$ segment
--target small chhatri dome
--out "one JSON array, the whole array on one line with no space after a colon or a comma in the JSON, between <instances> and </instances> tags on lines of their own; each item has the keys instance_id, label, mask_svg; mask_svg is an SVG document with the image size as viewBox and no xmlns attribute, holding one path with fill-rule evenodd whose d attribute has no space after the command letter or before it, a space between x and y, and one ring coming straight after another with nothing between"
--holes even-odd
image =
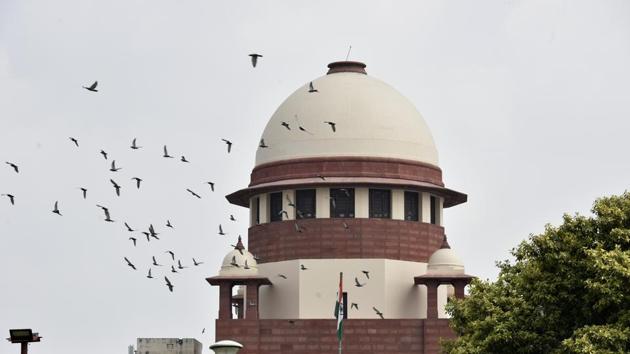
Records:
<instances>
[{"instance_id":1,"label":"small chhatri dome","mask_svg":"<svg viewBox=\"0 0 630 354\"><path fill-rule=\"evenodd\" d=\"M427 268L427 274L453 275L454 274L464 274L464 267L463 263L460 259L450 247L448 243L446 235L445 234L443 241L442 246L430 256Z\"/></svg>"},{"instance_id":2,"label":"small chhatri dome","mask_svg":"<svg viewBox=\"0 0 630 354\"><path fill-rule=\"evenodd\" d=\"M292 94L279 106L269 121L261 137L264 142L263 147L258 148L256 156L256 166L272 162L302 158L333 157L373 157L403 159L438 166L438 154L430 131L423 118L410 101L389 85L366 74L364 63L350 61L330 63L328 74L307 83ZM335 122L335 132L330 125L324 122Z\"/></svg>"},{"instance_id":3,"label":"small chhatri dome","mask_svg":"<svg viewBox=\"0 0 630 354\"><path fill-rule=\"evenodd\" d=\"M238 241L234 249L227 254L224 258L219 272L219 276L252 276L258 274L258 268L257 263L253 255L244 248L240 235Z\"/></svg>"}]
</instances>

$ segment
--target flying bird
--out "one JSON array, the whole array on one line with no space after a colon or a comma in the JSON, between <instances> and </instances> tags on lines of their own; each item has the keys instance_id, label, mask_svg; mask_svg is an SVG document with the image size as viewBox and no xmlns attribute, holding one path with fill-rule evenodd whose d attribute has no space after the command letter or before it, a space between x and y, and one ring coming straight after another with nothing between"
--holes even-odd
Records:
<instances>
[{"instance_id":1,"label":"flying bird","mask_svg":"<svg viewBox=\"0 0 630 354\"><path fill-rule=\"evenodd\" d=\"M170 220L167 220L166 226L170 228L173 228L172 223L171 225Z\"/></svg>"},{"instance_id":2,"label":"flying bird","mask_svg":"<svg viewBox=\"0 0 630 354\"><path fill-rule=\"evenodd\" d=\"M171 256L173 261L175 260L174 257L174 252L169 250L165 251L165 253L169 253Z\"/></svg>"},{"instance_id":3,"label":"flying bird","mask_svg":"<svg viewBox=\"0 0 630 354\"><path fill-rule=\"evenodd\" d=\"M170 292L173 292L173 289L174 287L167 277L165 276L164 278L166 282L167 287L169 288Z\"/></svg>"},{"instance_id":4,"label":"flying bird","mask_svg":"<svg viewBox=\"0 0 630 354\"><path fill-rule=\"evenodd\" d=\"M69 139L77 146L75 147L79 147L79 144L77 139L73 137L69 137Z\"/></svg>"},{"instance_id":5,"label":"flying bird","mask_svg":"<svg viewBox=\"0 0 630 354\"><path fill-rule=\"evenodd\" d=\"M130 227L127 222L124 222L125 227L126 227L129 232L134 232L135 230Z\"/></svg>"},{"instance_id":6,"label":"flying bird","mask_svg":"<svg viewBox=\"0 0 630 354\"><path fill-rule=\"evenodd\" d=\"M160 233L157 233L154 229L153 225L151 224L150 224L149 228L149 232L151 236L152 237L153 237L157 239L159 238L155 237Z\"/></svg>"},{"instance_id":7,"label":"flying bird","mask_svg":"<svg viewBox=\"0 0 630 354\"><path fill-rule=\"evenodd\" d=\"M333 132L336 132L336 123L334 122L328 121L324 121L324 123L329 124Z\"/></svg>"},{"instance_id":8,"label":"flying bird","mask_svg":"<svg viewBox=\"0 0 630 354\"><path fill-rule=\"evenodd\" d=\"M11 162L6 162L6 164L7 164L13 168L16 173L19 173L19 169L17 165Z\"/></svg>"},{"instance_id":9,"label":"flying bird","mask_svg":"<svg viewBox=\"0 0 630 354\"><path fill-rule=\"evenodd\" d=\"M294 203L292 201L288 194L285 195L285 196L289 206L296 208L294 207L296 207Z\"/></svg>"},{"instance_id":10,"label":"flying bird","mask_svg":"<svg viewBox=\"0 0 630 354\"><path fill-rule=\"evenodd\" d=\"M283 121L281 124L283 126L288 130L291 130L289 123Z\"/></svg>"},{"instance_id":11,"label":"flying bird","mask_svg":"<svg viewBox=\"0 0 630 354\"><path fill-rule=\"evenodd\" d=\"M133 237L129 237L129 241L130 239L133 243L134 247L136 246L137 239Z\"/></svg>"},{"instance_id":12,"label":"flying bird","mask_svg":"<svg viewBox=\"0 0 630 354\"><path fill-rule=\"evenodd\" d=\"M105 215L105 219L103 219L107 222L113 222L115 221L111 219L109 211L107 208L103 208L104 213Z\"/></svg>"},{"instance_id":13,"label":"flying bird","mask_svg":"<svg viewBox=\"0 0 630 354\"><path fill-rule=\"evenodd\" d=\"M14 195L10 194L2 194L2 196L4 196L8 197L9 200L12 205L15 205L14 199L15 199Z\"/></svg>"},{"instance_id":14,"label":"flying bird","mask_svg":"<svg viewBox=\"0 0 630 354\"><path fill-rule=\"evenodd\" d=\"M255 68L257 64L258 58L264 57L262 55L254 53L250 54L249 55L251 59L252 66Z\"/></svg>"},{"instance_id":15,"label":"flying bird","mask_svg":"<svg viewBox=\"0 0 630 354\"><path fill-rule=\"evenodd\" d=\"M108 155L107 152L103 151L105 150L100 150L100 153L104 158L106 160L108 159Z\"/></svg>"},{"instance_id":16,"label":"flying bird","mask_svg":"<svg viewBox=\"0 0 630 354\"><path fill-rule=\"evenodd\" d=\"M351 309L354 308L357 310L359 310L358 305L357 303L351 303Z\"/></svg>"},{"instance_id":17,"label":"flying bird","mask_svg":"<svg viewBox=\"0 0 630 354\"><path fill-rule=\"evenodd\" d=\"M222 226L223 225L219 224L219 230L218 234L221 235L226 235L226 232L225 234L222 228Z\"/></svg>"},{"instance_id":18,"label":"flying bird","mask_svg":"<svg viewBox=\"0 0 630 354\"><path fill-rule=\"evenodd\" d=\"M144 234L147 239L147 242L150 242L150 236L151 236L149 232L144 232L143 230L142 234Z\"/></svg>"},{"instance_id":19,"label":"flying bird","mask_svg":"<svg viewBox=\"0 0 630 354\"><path fill-rule=\"evenodd\" d=\"M308 270L307 266L306 268L302 263L300 266L301 271L302 270Z\"/></svg>"},{"instance_id":20,"label":"flying bird","mask_svg":"<svg viewBox=\"0 0 630 354\"><path fill-rule=\"evenodd\" d=\"M153 263L151 263L155 266L162 266L162 265L157 263L155 256L152 256Z\"/></svg>"},{"instance_id":21,"label":"flying bird","mask_svg":"<svg viewBox=\"0 0 630 354\"><path fill-rule=\"evenodd\" d=\"M286 280L287 279L286 275L282 274L278 274L277 276Z\"/></svg>"},{"instance_id":22,"label":"flying bird","mask_svg":"<svg viewBox=\"0 0 630 354\"><path fill-rule=\"evenodd\" d=\"M112 172L116 172L120 170L121 169L123 168L116 168L115 164L115 160L113 160L111 164L111 166L110 171Z\"/></svg>"},{"instance_id":23,"label":"flying bird","mask_svg":"<svg viewBox=\"0 0 630 354\"><path fill-rule=\"evenodd\" d=\"M163 154L164 152L163 157L166 158L173 158L173 156L171 156L168 154L167 147L165 144L163 147Z\"/></svg>"},{"instance_id":24,"label":"flying bird","mask_svg":"<svg viewBox=\"0 0 630 354\"><path fill-rule=\"evenodd\" d=\"M120 190L121 186L116 183L113 179L110 179L110 181L115 189L116 195L119 196L120 196Z\"/></svg>"},{"instance_id":25,"label":"flying bird","mask_svg":"<svg viewBox=\"0 0 630 354\"><path fill-rule=\"evenodd\" d=\"M232 142L226 139L220 139L225 142L227 146L227 152L229 153L231 152Z\"/></svg>"},{"instance_id":26,"label":"flying bird","mask_svg":"<svg viewBox=\"0 0 630 354\"><path fill-rule=\"evenodd\" d=\"M214 192L215 188L214 187L215 183L213 182L205 182L210 185L212 191Z\"/></svg>"},{"instance_id":27,"label":"flying bird","mask_svg":"<svg viewBox=\"0 0 630 354\"><path fill-rule=\"evenodd\" d=\"M62 215L59 210L58 207L58 201L56 201L54 205L54 208L52 212L61 216L62 216Z\"/></svg>"},{"instance_id":28,"label":"flying bird","mask_svg":"<svg viewBox=\"0 0 630 354\"><path fill-rule=\"evenodd\" d=\"M285 216L284 217L284 219L289 219L289 216L287 212L288 211L282 210L277 214Z\"/></svg>"},{"instance_id":29,"label":"flying bird","mask_svg":"<svg viewBox=\"0 0 630 354\"><path fill-rule=\"evenodd\" d=\"M260 142L259 147L262 148L268 148L269 146L265 144L265 143L264 139L261 139Z\"/></svg>"},{"instance_id":30,"label":"flying bird","mask_svg":"<svg viewBox=\"0 0 630 354\"><path fill-rule=\"evenodd\" d=\"M361 287L365 286L365 283L362 284L359 282L357 277L355 277L355 286L357 287Z\"/></svg>"},{"instance_id":31,"label":"flying bird","mask_svg":"<svg viewBox=\"0 0 630 354\"><path fill-rule=\"evenodd\" d=\"M190 189L185 189L194 196L200 199L201 199L201 196L196 193Z\"/></svg>"},{"instance_id":32,"label":"flying bird","mask_svg":"<svg viewBox=\"0 0 630 354\"><path fill-rule=\"evenodd\" d=\"M148 273L147 278L152 279L153 278L151 274L151 269L150 267Z\"/></svg>"},{"instance_id":33,"label":"flying bird","mask_svg":"<svg viewBox=\"0 0 630 354\"><path fill-rule=\"evenodd\" d=\"M132 177L131 179L136 181L137 190L138 189L140 189L140 185L142 181L142 179L137 177Z\"/></svg>"},{"instance_id":34,"label":"flying bird","mask_svg":"<svg viewBox=\"0 0 630 354\"><path fill-rule=\"evenodd\" d=\"M175 269L173 265L171 267L171 272L174 273L178 273Z\"/></svg>"},{"instance_id":35,"label":"flying bird","mask_svg":"<svg viewBox=\"0 0 630 354\"><path fill-rule=\"evenodd\" d=\"M377 308L373 307L373 309L378 316L382 319L384 319L383 313L378 310Z\"/></svg>"},{"instance_id":36,"label":"flying bird","mask_svg":"<svg viewBox=\"0 0 630 354\"><path fill-rule=\"evenodd\" d=\"M369 275L369 271L363 270L362 269L362 273L367 277L365 278L370 279Z\"/></svg>"},{"instance_id":37,"label":"flying bird","mask_svg":"<svg viewBox=\"0 0 630 354\"><path fill-rule=\"evenodd\" d=\"M138 146L136 142L136 138L134 138L132 142L131 149L136 150L142 148L142 146Z\"/></svg>"},{"instance_id":38,"label":"flying bird","mask_svg":"<svg viewBox=\"0 0 630 354\"><path fill-rule=\"evenodd\" d=\"M87 193L87 189L83 187L78 188L82 191L83 198L86 199Z\"/></svg>"},{"instance_id":39,"label":"flying bird","mask_svg":"<svg viewBox=\"0 0 630 354\"><path fill-rule=\"evenodd\" d=\"M96 88L98 84L98 81L95 81L92 85L88 87L85 86L81 86L85 89L89 91L95 92L99 92L98 91Z\"/></svg>"},{"instance_id":40,"label":"flying bird","mask_svg":"<svg viewBox=\"0 0 630 354\"><path fill-rule=\"evenodd\" d=\"M132 269L136 270L136 268L129 260L129 258L128 260L125 256L124 259L127 263L129 267L134 268Z\"/></svg>"},{"instance_id":41,"label":"flying bird","mask_svg":"<svg viewBox=\"0 0 630 354\"><path fill-rule=\"evenodd\" d=\"M189 161L185 158L186 157L182 155L180 159L181 162L189 163Z\"/></svg>"},{"instance_id":42,"label":"flying bird","mask_svg":"<svg viewBox=\"0 0 630 354\"><path fill-rule=\"evenodd\" d=\"M201 333L204 334L205 332L205 328L203 328Z\"/></svg>"},{"instance_id":43,"label":"flying bird","mask_svg":"<svg viewBox=\"0 0 630 354\"><path fill-rule=\"evenodd\" d=\"M194 266L198 266L204 263L205 262L198 262L194 259L196 258L192 258Z\"/></svg>"},{"instance_id":44,"label":"flying bird","mask_svg":"<svg viewBox=\"0 0 630 354\"><path fill-rule=\"evenodd\" d=\"M235 217L231 214L230 215L230 219L229 217L230 221L236 221Z\"/></svg>"},{"instance_id":45,"label":"flying bird","mask_svg":"<svg viewBox=\"0 0 630 354\"><path fill-rule=\"evenodd\" d=\"M188 267L184 267L181 263L181 260L178 260L178 269L182 270L183 269Z\"/></svg>"},{"instance_id":46,"label":"flying bird","mask_svg":"<svg viewBox=\"0 0 630 354\"><path fill-rule=\"evenodd\" d=\"M318 90L314 88L312 80L309 84L309 91L307 92L312 93L318 92Z\"/></svg>"}]
</instances>

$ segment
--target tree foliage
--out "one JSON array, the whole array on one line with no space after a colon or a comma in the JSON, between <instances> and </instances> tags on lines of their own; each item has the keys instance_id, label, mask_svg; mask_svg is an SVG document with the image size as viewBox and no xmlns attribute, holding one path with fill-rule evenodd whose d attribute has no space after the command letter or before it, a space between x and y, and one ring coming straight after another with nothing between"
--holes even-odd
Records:
<instances>
[{"instance_id":1,"label":"tree foliage","mask_svg":"<svg viewBox=\"0 0 630 354\"><path fill-rule=\"evenodd\" d=\"M460 337L444 344L444 352L453 354L490 353L630 353L630 192L622 195L600 198L594 203L592 216L566 215L558 228L547 225L543 234L531 236L511 252L515 260L499 262L500 274L495 282L476 280L471 284L469 296L464 299L450 302L447 308L452 317L451 325Z\"/></svg>"}]
</instances>

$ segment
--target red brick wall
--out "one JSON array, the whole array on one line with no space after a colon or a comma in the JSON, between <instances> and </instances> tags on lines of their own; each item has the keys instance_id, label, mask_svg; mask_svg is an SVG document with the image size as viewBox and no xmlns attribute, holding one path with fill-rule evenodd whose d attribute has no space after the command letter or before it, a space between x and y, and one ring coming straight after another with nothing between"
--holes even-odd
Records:
<instances>
[{"instance_id":1,"label":"red brick wall","mask_svg":"<svg viewBox=\"0 0 630 354\"><path fill-rule=\"evenodd\" d=\"M336 334L336 320L310 320L216 320L216 340L232 339L244 345L238 354L316 354L329 353L334 354L338 352L338 344ZM439 354L439 338L452 338L454 335L448 325L448 320L441 319L430 321L419 319L372 319L368 320L352 319L344 321L343 353L350 354L382 353L393 354Z\"/></svg>"},{"instance_id":2,"label":"red brick wall","mask_svg":"<svg viewBox=\"0 0 630 354\"><path fill-rule=\"evenodd\" d=\"M302 232L296 232L295 227L296 221L286 221L257 225L249 228L248 250L261 259L259 263L272 262L295 259L350 258L380 258L421 262L427 262L431 254L442 246L444 227L418 222L384 219L369 219L365 218L345 219L326 218L297 220ZM348 230L343 227L344 222L348 225Z\"/></svg>"}]
</instances>

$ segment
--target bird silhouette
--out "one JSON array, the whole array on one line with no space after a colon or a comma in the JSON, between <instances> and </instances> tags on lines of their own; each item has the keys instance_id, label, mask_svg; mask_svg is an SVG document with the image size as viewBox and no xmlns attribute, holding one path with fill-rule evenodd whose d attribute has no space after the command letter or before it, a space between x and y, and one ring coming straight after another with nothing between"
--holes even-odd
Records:
<instances>
[{"instance_id":1,"label":"bird silhouette","mask_svg":"<svg viewBox=\"0 0 630 354\"><path fill-rule=\"evenodd\" d=\"M177 261L178 265L178 269L182 270L183 269L188 268L186 267L181 264L181 260L179 260Z\"/></svg>"},{"instance_id":2,"label":"bird silhouette","mask_svg":"<svg viewBox=\"0 0 630 354\"><path fill-rule=\"evenodd\" d=\"M180 159L181 162L189 163L189 161L185 158L186 157L182 155Z\"/></svg>"},{"instance_id":3,"label":"bird silhouette","mask_svg":"<svg viewBox=\"0 0 630 354\"><path fill-rule=\"evenodd\" d=\"M174 287L167 277L165 276L164 278L166 282L167 287L169 288L170 292L173 292L173 289Z\"/></svg>"},{"instance_id":4,"label":"bird silhouette","mask_svg":"<svg viewBox=\"0 0 630 354\"><path fill-rule=\"evenodd\" d=\"M171 267L171 272L174 273L178 273L177 270L176 271L173 265Z\"/></svg>"},{"instance_id":5,"label":"bird silhouette","mask_svg":"<svg viewBox=\"0 0 630 354\"><path fill-rule=\"evenodd\" d=\"M13 168L16 173L19 173L19 169L17 165L11 162L6 162L6 164L7 164Z\"/></svg>"},{"instance_id":6,"label":"bird silhouette","mask_svg":"<svg viewBox=\"0 0 630 354\"><path fill-rule=\"evenodd\" d=\"M362 284L359 282L357 277L355 277L355 286L357 287L361 287L365 286L365 283Z\"/></svg>"},{"instance_id":7,"label":"bird silhouette","mask_svg":"<svg viewBox=\"0 0 630 354\"><path fill-rule=\"evenodd\" d=\"M124 257L124 259L127 263L129 267L133 268L135 271L136 269L135 265L130 262L128 258Z\"/></svg>"},{"instance_id":8,"label":"bird silhouette","mask_svg":"<svg viewBox=\"0 0 630 354\"><path fill-rule=\"evenodd\" d=\"M287 219L288 221L289 217L289 216L287 212L288 211L282 210L277 214L281 215L281 218L282 220ZM283 215L285 217L283 218L282 217Z\"/></svg>"},{"instance_id":9,"label":"bird silhouette","mask_svg":"<svg viewBox=\"0 0 630 354\"><path fill-rule=\"evenodd\" d=\"M142 146L138 146L136 142L136 138L135 137L132 141L131 149L136 150L142 148Z\"/></svg>"},{"instance_id":10,"label":"bird silhouette","mask_svg":"<svg viewBox=\"0 0 630 354\"><path fill-rule=\"evenodd\" d=\"M62 215L59 209L58 208L58 201L56 201L54 205L54 210L53 208L52 212L61 216L62 216Z\"/></svg>"},{"instance_id":11,"label":"bird silhouette","mask_svg":"<svg viewBox=\"0 0 630 354\"><path fill-rule=\"evenodd\" d=\"M226 235L226 232L225 234L222 228L222 226L223 225L219 224L219 230L218 234L221 235Z\"/></svg>"},{"instance_id":12,"label":"bird silhouette","mask_svg":"<svg viewBox=\"0 0 630 354\"><path fill-rule=\"evenodd\" d=\"M214 187L215 183L213 182L205 182L210 185L212 191L214 192L215 188Z\"/></svg>"},{"instance_id":13,"label":"bird silhouette","mask_svg":"<svg viewBox=\"0 0 630 354\"><path fill-rule=\"evenodd\" d=\"M285 197L287 201L288 205L294 208L296 207L294 203L292 201L288 194L286 194Z\"/></svg>"},{"instance_id":14,"label":"bird silhouette","mask_svg":"<svg viewBox=\"0 0 630 354\"><path fill-rule=\"evenodd\" d=\"M2 194L2 196L4 196L8 197L9 201L10 201L11 205L15 205L15 200L14 202L15 198L14 195L10 194Z\"/></svg>"},{"instance_id":15,"label":"bird silhouette","mask_svg":"<svg viewBox=\"0 0 630 354\"><path fill-rule=\"evenodd\" d=\"M268 148L269 146L265 144L265 143L264 139L261 139L259 145L260 148Z\"/></svg>"},{"instance_id":16,"label":"bird silhouette","mask_svg":"<svg viewBox=\"0 0 630 354\"><path fill-rule=\"evenodd\" d=\"M136 246L137 239L133 237L129 237L129 241L130 239L133 243L134 247Z\"/></svg>"},{"instance_id":17,"label":"bird silhouette","mask_svg":"<svg viewBox=\"0 0 630 354\"><path fill-rule=\"evenodd\" d=\"M231 152L232 142L226 139L220 139L225 142L227 146L227 152L229 153Z\"/></svg>"},{"instance_id":18,"label":"bird silhouette","mask_svg":"<svg viewBox=\"0 0 630 354\"><path fill-rule=\"evenodd\" d=\"M233 256L230 264L235 267L240 267L236 260L236 256Z\"/></svg>"},{"instance_id":19,"label":"bird silhouette","mask_svg":"<svg viewBox=\"0 0 630 354\"><path fill-rule=\"evenodd\" d=\"M130 227L127 222L124 222L125 227L126 227L129 232L134 232L135 230Z\"/></svg>"},{"instance_id":20,"label":"bird silhouette","mask_svg":"<svg viewBox=\"0 0 630 354\"><path fill-rule=\"evenodd\" d=\"M140 189L140 185L143 180L140 178L136 177L132 177L131 179L136 181L137 190L138 189Z\"/></svg>"},{"instance_id":21,"label":"bird silhouette","mask_svg":"<svg viewBox=\"0 0 630 354\"><path fill-rule=\"evenodd\" d=\"M287 278L287 276L283 274L278 274L277 276L286 280Z\"/></svg>"},{"instance_id":22,"label":"bird silhouette","mask_svg":"<svg viewBox=\"0 0 630 354\"><path fill-rule=\"evenodd\" d=\"M165 253L169 253L171 255L173 262L175 259L174 255L175 256L173 251L168 250L166 251L165 252Z\"/></svg>"},{"instance_id":23,"label":"bird silhouette","mask_svg":"<svg viewBox=\"0 0 630 354\"><path fill-rule=\"evenodd\" d=\"M157 238L157 235L160 234L156 232L152 224L150 224L149 229L150 236L155 238L158 239L160 238Z\"/></svg>"},{"instance_id":24,"label":"bird silhouette","mask_svg":"<svg viewBox=\"0 0 630 354\"><path fill-rule=\"evenodd\" d=\"M283 126L288 130L291 130L289 123L288 123L284 121L280 124Z\"/></svg>"},{"instance_id":25,"label":"bird silhouette","mask_svg":"<svg viewBox=\"0 0 630 354\"><path fill-rule=\"evenodd\" d=\"M152 259L153 263L151 263L155 266L162 266L162 265L157 263L155 256L152 256Z\"/></svg>"},{"instance_id":26,"label":"bird silhouette","mask_svg":"<svg viewBox=\"0 0 630 354\"><path fill-rule=\"evenodd\" d=\"M365 278L370 279L369 275L369 271L363 270L362 269L362 273L367 277Z\"/></svg>"},{"instance_id":27,"label":"bird silhouette","mask_svg":"<svg viewBox=\"0 0 630 354\"><path fill-rule=\"evenodd\" d=\"M167 220L166 227L173 228L172 223L171 225L170 220Z\"/></svg>"},{"instance_id":28,"label":"bird silhouette","mask_svg":"<svg viewBox=\"0 0 630 354\"><path fill-rule=\"evenodd\" d=\"M324 121L324 123L329 124L333 132L336 132L336 123L334 122L328 121Z\"/></svg>"},{"instance_id":29,"label":"bird silhouette","mask_svg":"<svg viewBox=\"0 0 630 354\"><path fill-rule=\"evenodd\" d=\"M314 88L312 80L309 84L309 91L307 92L312 93L318 92L318 90Z\"/></svg>"},{"instance_id":30,"label":"bird silhouette","mask_svg":"<svg viewBox=\"0 0 630 354\"><path fill-rule=\"evenodd\" d=\"M111 166L110 171L112 172L116 172L120 170L121 169L123 168L117 168L115 165L115 160L113 160L111 164Z\"/></svg>"},{"instance_id":31,"label":"bird silhouette","mask_svg":"<svg viewBox=\"0 0 630 354\"><path fill-rule=\"evenodd\" d=\"M104 221L109 222L113 222L115 221L111 219L109 211L107 208L103 208L104 214L105 214L105 218Z\"/></svg>"},{"instance_id":32,"label":"bird silhouette","mask_svg":"<svg viewBox=\"0 0 630 354\"><path fill-rule=\"evenodd\" d=\"M151 269L150 267L148 273L147 278L152 279L153 278L151 274Z\"/></svg>"},{"instance_id":33,"label":"bird silhouette","mask_svg":"<svg viewBox=\"0 0 630 354\"><path fill-rule=\"evenodd\" d=\"M306 268L302 263L300 266L301 271L302 270L308 270L307 266Z\"/></svg>"},{"instance_id":34,"label":"bird silhouette","mask_svg":"<svg viewBox=\"0 0 630 354\"><path fill-rule=\"evenodd\" d=\"M163 157L166 158L173 158L173 156L170 156L168 153L167 147L165 144L163 147Z\"/></svg>"},{"instance_id":35,"label":"bird silhouette","mask_svg":"<svg viewBox=\"0 0 630 354\"><path fill-rule=\"evenodd\" d=\"M151 236L149 232L144 232L144 231L140 233L144 234L147 240L147 242L150 242L150 238Z\"/></svg>"},{"instance_id":36,"label":"bird silhouette","mask_svg":"<svg viewBox=\"0 0 630 354\"><path fill-rule=\"evenodd\" d=\"M199 262L194 259L196 258L192 258L194 266L198 266L204 263L205 262Z\"/></svg>"},{"instance_id":37,"label":"bird silhouette","mask_svg":"<svg viewBox=\"0 0 630 354\"><path fill-rule=\"evenodd\" d=\"M201 199L201 196L196 193L190 189L185 189L194 196L198 198L199 199Z\"/></svg>"},{"instance_id":38,"label":"bird silhouette","mask_svg":"<svg viewBox=\"0 0 630 354\"><path fill-rule=\"evenodd\" d=\"M378 310L377 308L373 307L373 309L378 316L382 319L384 319L383 313Z\"/></svg>"},{"instance_id":39,"label":"bird silhouette","mask_svg":"<svg viewBox=\"0 0 630 354\"><path fill-rule=\"evenodd\" d=\"M85 89L89 91L95 92L99 92L98 91L96 88L98 84L98 81L95 81L93 84L88 87L84 86L81 86Z\"/></svg>"},{"instance_id":40,"label":"bird silhouette","mask_svg":"<svg viewBox=\"0 0 630 354\"><path fill-rule=\"evenodd\" d=\"M77 139L73 137L69 137L69 139L77 146L75 147L79 147L79 144Z\"/></svg>"},{"instance_id":41,"label":"bird silhouette","mask_svg":"<svg viewBox=\"0 0 630 354\"><path fill-rule=\"evenodd\" d=\"M100 153L104 158L106 160L108 159L108 155L107 152L103 151L105 150L100 150Z\"/></svg>"},{"instance_id":42,"label":"bird silhouette","mask_svg":"<svg viewBox=\"0 0 630 354\"><path fill-rule=\"evenodd\" d=\"M262 55L254 53L251 54L249 54L249 56L251 59L251 63L254 68L256 67L258 60L258 58L264 57Z\"/></svg>"},{"instance_id":43,"label":"bird silhouette","mask_svg":"<svg viewBox=\"0 0 630 354\"><path fill-rule=\"evenodd\" d=\"M115 189L116 195L119 196L120 196L120 192L121 186L116 183L113 179L110 179L110 181Z\"/></svg>"},{"instance_id":44,"label":"bird silhouette","mask_svg":"<svg viewBox=\"0 0 630 354\"><path fill-rule=\"evenodd\" d=\"M87 193L87 189L83 187L78 188L82 191L83 198L86 199Z\"/></svg>"},{"instance_id":45,"label":"bird silhouette","mask_svg":"<svg viewBox=\"0 0 630 354\"><path fill-rule=\"evenodd\" d=\"M234 218L233 214L230 214L230 218L229 216L230 221L236 221L235 216Z\"/></svg>"},{"instance_id":46,"label":"bird silhouette","mask_svg":"<svg viewBox=\"0 0 630 354\"><path fill-rule=\"evenodd\" d=\"M205 332L205 328L203 328L201 333L204 334Z\"/></svg>"}]
</instances>

